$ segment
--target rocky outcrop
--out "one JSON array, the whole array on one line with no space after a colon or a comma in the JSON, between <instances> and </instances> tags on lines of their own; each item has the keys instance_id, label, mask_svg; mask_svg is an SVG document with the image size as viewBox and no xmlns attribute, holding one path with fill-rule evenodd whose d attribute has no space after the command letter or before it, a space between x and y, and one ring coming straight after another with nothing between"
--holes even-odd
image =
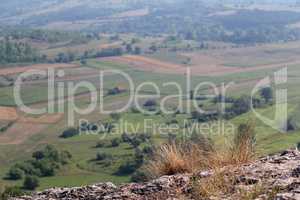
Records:
<instances>
[{"instance_id":1,"label":"rocky outcrop","mask_svg":"<svg viewBox=\"0 0 300 200\"><path fill-rule=\"evenodd\" d=\"M213 176L214 171L204 171L195 175L190 174L169 176L165 176L150 182L140 184L136 183L126 184L118 187L110 183L102 183L84 187L72 188L55 188L40 192L28 197L15 198L12 200L55 200L59 199L68 200L74 199L87 200L108 200L112 199L141 200L164 199L198 199L202 197L194 197L195 181ZM254 199L270 199L270 194L272 194L271 199L282 200L300 200L300 152L296 150L288 150L278 154L266 157L254 162L237 168L232 166L224 169L230 171L229 175L234 177L233 190L228 194L224 194L222 198L214 197L210 199L230 199L235 200L241 198L236 195L240 190L236 188L241 188L250 191L259 184L265 189L258 191Z\"/></svg>"}]
</instances>

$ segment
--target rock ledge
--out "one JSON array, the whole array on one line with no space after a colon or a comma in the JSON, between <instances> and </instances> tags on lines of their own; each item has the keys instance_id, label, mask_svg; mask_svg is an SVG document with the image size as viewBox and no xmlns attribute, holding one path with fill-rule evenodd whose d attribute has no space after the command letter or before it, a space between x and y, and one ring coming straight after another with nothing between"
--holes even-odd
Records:
<instances>
[{"instance_id":1,"label":"rock ledge","mask_svg":"<svg viewBox=\"0 0 300 200\"><path fill-rule=\"evenodd\" d=\"M121 199L132 200L177 199L198 199L192 196L192 183L197 179L204 178L214 173L206 172L201 172L197 175L187 174L183 174L171 176L164 176L158 179L145 183L133 183L127 184L117 187L111 183L102 183L84 187L68 188L55 188L33 194L33 196L26 196L17 198L13 198L10 200L70 200L74 199L83 200L109 200L113 199L117 200ZM230 169L235 175L238 181L236 183L235 187L239 187L250 188L258 183L262 183L267 189L271 190L276 187L279 190L275 196L275 200L300 200L300 152L296 150L287 150L279 154L271 155L236 169ZM228 196L224 195L223 199L236 199L233 194ZM266 195L262 194L256 199L267 199Z\"/></svg>"}]
</instances>

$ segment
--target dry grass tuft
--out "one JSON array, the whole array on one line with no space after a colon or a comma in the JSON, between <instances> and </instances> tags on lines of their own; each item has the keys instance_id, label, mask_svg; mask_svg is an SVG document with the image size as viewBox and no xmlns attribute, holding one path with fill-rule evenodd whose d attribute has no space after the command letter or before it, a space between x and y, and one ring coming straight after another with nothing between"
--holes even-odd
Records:
<instances>
[{"instance_id":1,"label":"dry grass tuft","mask_svg":"<svg viewBox=\"0 0 300 200\"><path fill-rule=\"evenodd\" d=\"M247 123L249 124L240 125L239 129L233 140L232 145L222 148L217 148L208 139L201 135L201 142L194 139L183 142L173 142L163 145L156 150L153 157L145 167L146 171L150 176L152 178L158 177L164 175L171 175L181 173L192 173L203 170L217 170L222 168L225 166L238 166L250 162L255 158L254 147L255 142L254 127L253 123Z\"/></svg>"},{"instance_id":2,"label":"dry grass tuft","mask_svg":"<svg viewBox=\"0 0 300 200\"><path fill-rule=\"evenodd\" d=\"M236 182L235 175L232 171L241 165L251 162L255 157L255 144L254 123L247 123L240 126L232 141L232 143L223 148L218 148L207 140L202 135L200 142L193 139L183 142L177 143L173 142L162 146L156 150L153 157L146 166L145 168L152 179L163 175L172 175L180 173L193 173L205 170L212 170L213 175L195 181L194 187L194 194L199 199L204 199L213 196L218 196L231 193L234 189L234 186ZM253 194L248 194L246 195L250 196Z\"/></svg>"},{"instance_id":3,"label":"dry grass tuft","mask_svg":"<svg viewBox=\"0 0 300 200\"><path fill-rule=\"evenodd\" d=\"M247 163L255 158L255 145L256 141L255 134L255 126L254 122L251 122L251 121L246 124L241 124L238 129L238 131L235 136L234 138L233 145L230 152L231 154L231 159L233 162L233 164L237 164L235 165Z\"/></svg>"},{"instance_id":4,"label":"dry grass tuft","mask_svg":"<svg viewBox=\"0 0 300 200\"><path fill-rule=\"evenodd\" d=\"M153 158L147 165L145 168L148 173L150 177L156 177L164 175L173 175L173 174L189 172L189 169L187 164L186 161L184 153L180 147L174 143L170 143L172 144L166 144L157 149Z\"/></svg>"}]
</instances>

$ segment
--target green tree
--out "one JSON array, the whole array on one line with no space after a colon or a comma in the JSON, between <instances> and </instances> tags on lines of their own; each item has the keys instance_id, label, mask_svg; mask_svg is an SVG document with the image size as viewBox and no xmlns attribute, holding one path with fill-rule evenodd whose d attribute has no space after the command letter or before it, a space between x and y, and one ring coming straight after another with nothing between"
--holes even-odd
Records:
<instances>
[{"instance_id":1,"label":"green tree","mask_svg":"<svg viewBox=\"0 0 300 200\"><path fill-rule=\"evenodd\" d=\"M9 170L8 175L7 173L9 179L13 180L17 180L22 179L24 175L24 171L17 167L13 167Z\"/></svg>"},{"instance_id":2,"label":"green tree","mask_svg":"<svg viewBox=\"0 0 300 200\"><path fill-rule=\"evenodd\" d=\"M142 51L140 47L135 47L134 50L134 54L139 55L143 52Z\"/></svg>"},{"instance_id":3,"label":"green tree","mask_svg":"<svg viewBox=\"0 0 300 200\"><path fill-rule=\"evenodd\" d=\"M151 45L149 49L153 52L156 52L158 50L157 46L153 44L154 45Z\"/></svg>"},{"instance_id":4,"label":"green tree","mask_svg":"<svg viewBox=\"0 0 300 200\"><path fill-rule=\"evenodd\" d=\"M63 133L59 136L62 138L68 138L73 137L79 134L79 130L76 128L68 128L67 130L63 131Z\"/></svg>"},{"instance_id":5,"label":"green tree","mask_svg":"<svg viewBox=\"0 0 300 200\"><path fill-rule=\"evenodd\" d=\"M273 98L273 91L271 87L264 87L266 88L262 88L260 92L260 94L265 101L267 103L271 102L271 101Z\"/></svg>"},{"instance_id":6,"label":"green tree","mask_svg":"<svg viewBox=\"0 0 300 200\"><path fill-rule=\"evenodd\" d=\"M130 53L134 50L133 49L131 44L127 44L126 46L126 50L129 54Z\"/></svg>"}]
</instances>

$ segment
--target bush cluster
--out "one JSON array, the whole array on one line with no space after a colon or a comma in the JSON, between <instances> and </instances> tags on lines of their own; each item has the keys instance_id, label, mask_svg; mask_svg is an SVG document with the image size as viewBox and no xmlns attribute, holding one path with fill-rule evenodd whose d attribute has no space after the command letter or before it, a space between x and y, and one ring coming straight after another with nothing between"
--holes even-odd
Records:
<instances>
[{"instance_id":1,"label":"bush cluster","mask_svg":"<svg viewBox=\"0 0 300 200\"><path fill-rule=\"evenodd\" d=\"M29 185L34 185L36 177L41 177L54 176L56 171L63 165L67 165L72 157L72 155L67 151L58 151L54 146L48 145L42 150L37 151L32 154L32 159L16 164L10 168L7 174L7 178L13 180L17 180L21 179L25 177L24 184L33 183ZM26 187L26 189L35 189L30 187Z\"/></svg>"}]
</instances>

